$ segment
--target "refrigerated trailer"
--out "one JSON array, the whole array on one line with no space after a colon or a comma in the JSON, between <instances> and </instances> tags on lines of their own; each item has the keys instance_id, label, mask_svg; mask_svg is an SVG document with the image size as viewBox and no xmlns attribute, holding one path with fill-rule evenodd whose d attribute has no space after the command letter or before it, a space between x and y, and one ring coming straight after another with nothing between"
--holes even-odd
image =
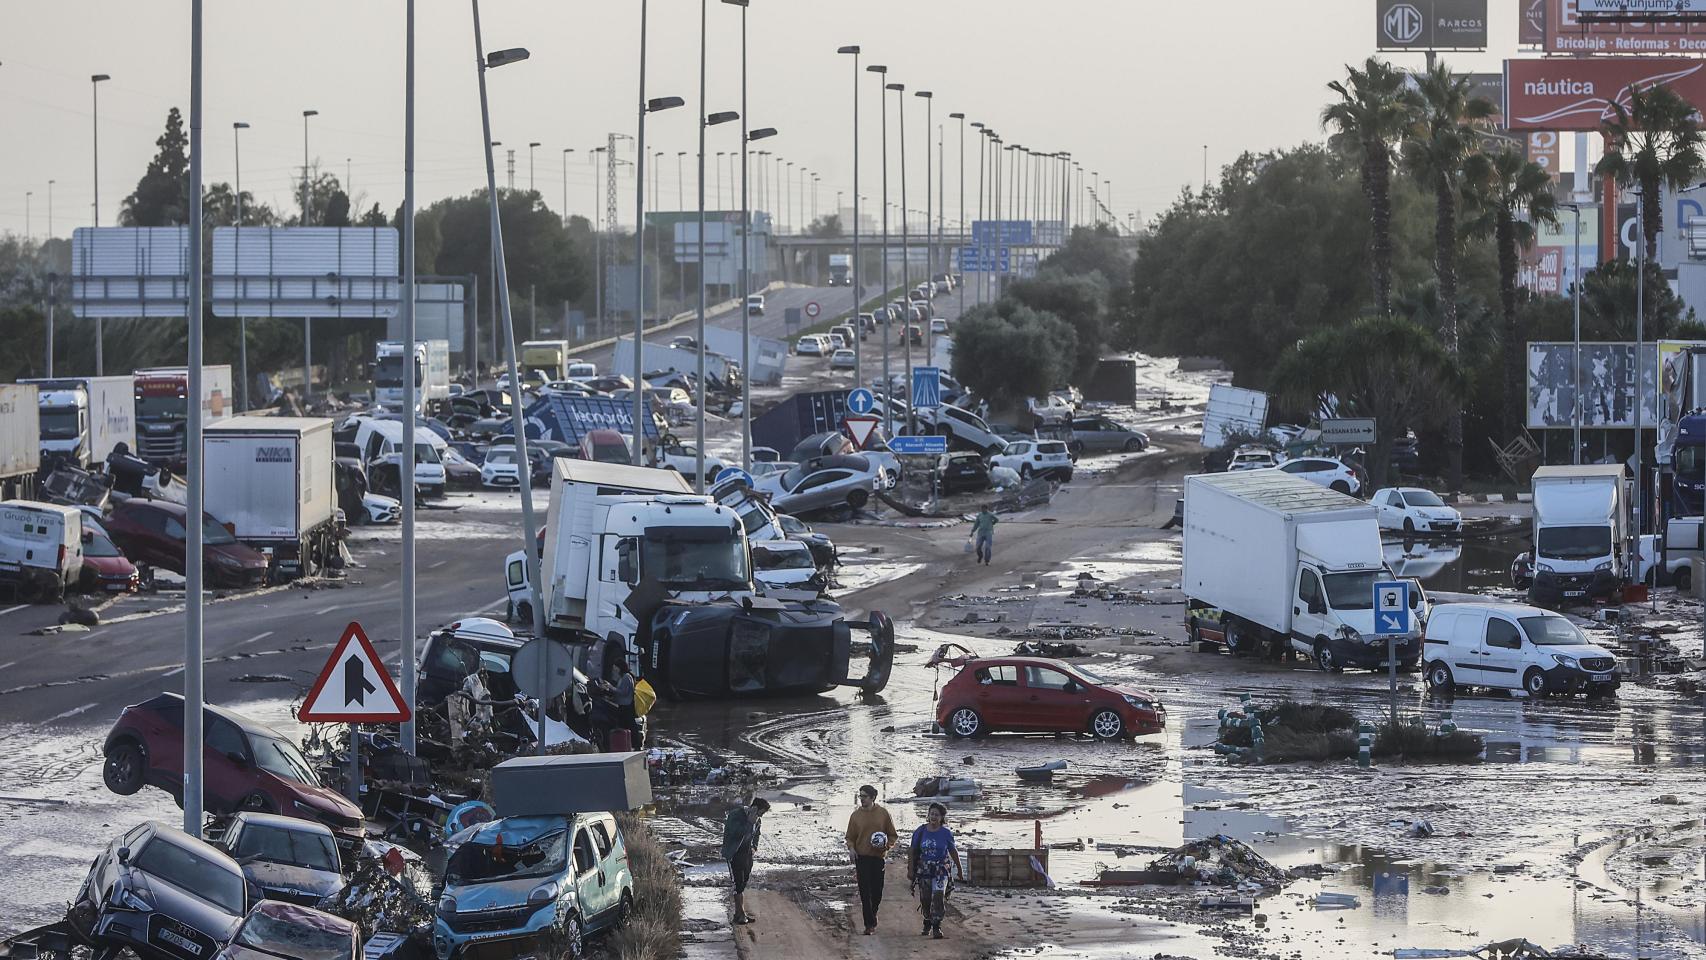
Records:
<instances>
[{"instance_id":1,"label":"refrigerated trailer","mask_svg":"<svg viewBox=\"0 0 1706 960\"><path fill-rule=\"evenodd\" d=\"M125 376L34 379L19 382L36 384L38 394L42 457L58 457L84 467L103 462L119 442L134 450L136 446L134 376Z\"/></svg>"},{"instance_id":2,"label":"refrigerated trailer","mask_svg":"<svg viewBox=\"0 0 1706 960\"><path fill-rule=\"evenodd\" d=\"M41 465L40 424L38 409L38 388L32 384L0 384L0 500L17 498L28 499L34 494L36 475Z\"/></svg>"},{"instance_id":3,"label":"refrigerated trailer","mask_svg":"<svg viewBox=\"0 0 1706 960\"><path fill-rule=\"evenodd\" d=\"M206 512L231 527L234 537L268 555L274 580L316 575L338 562L333 424L328 418L241 417L229 419L208 427L204 436Z\"/></svg>"}]
</instances>

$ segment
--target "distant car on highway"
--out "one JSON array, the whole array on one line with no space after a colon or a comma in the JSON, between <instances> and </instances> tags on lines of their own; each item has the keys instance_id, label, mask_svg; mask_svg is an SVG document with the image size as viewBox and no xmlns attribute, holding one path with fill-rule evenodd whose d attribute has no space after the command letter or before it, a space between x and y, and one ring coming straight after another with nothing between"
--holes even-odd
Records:
<instances>
[{"instance_id":1,"label":"distant car on highway","mask_svg":"<svg viewBox=\"0 0 1706 960\"><path fill-rule=\"evenodd\" d=\"M828 339L820 335L806 335L799 338L796 343L795 351L798 356L823 356L829 351Z\"/></svg>"},{"instance_id":2,"label":"distant car on highway","mask_svg":"<svg viewBox=\"0 0 1706 960\"><path fill-rule=\"evenodd\" d=\"M831 358L830 369L855 369L857 365L857 359L855 350L844 348L834 350Z\"/></svg>"},{"instance_id":3,"label":"distant car on highway","mask_svg":"<svg viewBox=\"0 0 1706 960\"><path fill-rule=\"evenodd\" d=\"M765 296L762 294L751 294L746 299L747 314L754 316L762 316L765 312Z\"/></svg>"},{"instance_id":4,"label":"distant car on highway","mask_svg":"<svg viewBox=\"0 0 1706 960\"><path fill-rule=\"evenodd\" d=\"M962 657L947 662L961 669L942 688L937 709L937 722L955 737L978 737L996 731L1087 733L1101 740L1113 740L1163 732L1166 722L1165 708L1155 696L1131 686L1105 680L1085 668L1054 659L1016 656L990 658Z\"/></svg>"},{"instance_id":5,"label":"distant car on highway","mask_svg":"<svg viewBox=\"0 0 1706 960\"><path fill-rule=\"evenodd\" d=\"M948 323L945 319L937 318L929 321L929 332L933 335L947 335L950 331Z\"/></svg>"}]
</instances>

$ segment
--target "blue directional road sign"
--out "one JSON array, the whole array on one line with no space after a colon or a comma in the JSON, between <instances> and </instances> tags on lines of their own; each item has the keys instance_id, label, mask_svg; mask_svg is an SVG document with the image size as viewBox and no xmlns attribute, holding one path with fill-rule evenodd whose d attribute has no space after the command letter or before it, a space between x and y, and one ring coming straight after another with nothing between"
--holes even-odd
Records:
<instances>
[{"instance_id":1,"label":"blue directional road sign","mask_svg":"<svg viewBox=\"0 0 1706 960\"><path fill-rule=\"evenodd\" d=\"M980 273L1010 273L1011 261L1011 249L1006 246L964 246L959 253L960 266L963 272Z\"/></svg>"},{"instance_id":2,"label":"blue directional road sign","mask_svg":"<svg viewBox=\"0 0 1706 960\"><path fill-rule=\"evenodd\" d=\"M714 476L713 486L720 484L732 478L740 478L749 489L755 485L754 478L746 471L738 467L726 466Z\"/></svg>"},{"instance_id":3,"label":"blue directional road sign","mask_svg":"<svg viewBox=\"0 0 1706 960\"><path fill-rule=\"evenodd\" d=\"M944 436L930 435L919 435L917 436L898 436L890 438L887 442L890 451L898 455L939 455L947 452L948 438Z\"/></svg>"},{"instance_id":4,"label":"blue directional road sign","mask_svg":"<svg viewBox=\"0 0 1706 960\"><path fill-rule=\"evenodd\" d=\"M940 367L928 366L930 367L914 367L911 389L910 399L914 408L932 408L941 406Z\"/></svg>"},{"instance_id":5,"label":"blue directional road sign","mask_svg":"<svg viewBox=\"0 0 1706 960\"><path fill-rule=\"evenodd\" d=\"M1409 585L1407 581L1378 581L1373 584L1375 620L1375 634L1380 636L1409 634L1410 629Z\"/></svg>"},{"instance_id":6,"label":"blue directional road sign","mask_svg":"<svg viewBox=\"0 0 1706 960\"><path fill-rule=\"evenodd\" d=\"M871 390L862 387L851 390L847 395L846 404L847 412L862 416L868 414L874 409L875 397Z\"/></svg>"}]
</instances>

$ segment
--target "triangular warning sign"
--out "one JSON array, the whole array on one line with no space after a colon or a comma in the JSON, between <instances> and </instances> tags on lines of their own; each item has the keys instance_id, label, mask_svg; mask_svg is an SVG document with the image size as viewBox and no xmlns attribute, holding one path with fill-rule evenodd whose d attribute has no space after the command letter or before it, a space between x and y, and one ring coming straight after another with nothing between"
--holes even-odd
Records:
<instances>
[{"instance_id":1,"label":"triangular warning sign","mask_svg":"<svg viewBox=\"0 0 1706 960\"><path fill-rule=\"evenodd\" d=\"M844 421L850 436L856 446L862 450L866 449L869 442L881 421L879 417L873 416L845 415Z\"/></svg>"},{"instance_id":2,"label":"triangular warning sign","mask_svg":"<svg viewBox=\"0 0 1706 960\"><path fill-rule=\"evenodd\" d=\"M409 708L358 622L350 622L298 712L298 721L305 722L387 723L407 721L410 717Z\"/></svg>"}]
</instances>

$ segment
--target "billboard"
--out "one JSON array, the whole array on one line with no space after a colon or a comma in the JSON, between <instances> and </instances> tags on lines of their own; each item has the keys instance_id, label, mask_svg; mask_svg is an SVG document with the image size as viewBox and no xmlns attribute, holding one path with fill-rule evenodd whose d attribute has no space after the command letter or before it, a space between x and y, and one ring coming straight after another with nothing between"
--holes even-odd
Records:
<instances>
[{"instance_id":1,"label":"billboard","mask_svg":"<svg viewBox=\"0 0 1706 960\"><path fill-rule=\"evenodd\" d=\"M1583 17L1595 0L1544 0L1546 5L1541 50L1545 53L1611 55L1620 54L1653 56L1671 54L1699 53L1706 50L1706 23L1677 21L1615 22L1587 22ZM1662 5L1674 10L1679 0L1664 0ZM1692 0L1697 7L1701 0Z\"/></svg>"},{"instance_id":2,"label":"billboard","mask_svg":"<svg viewBox=\"0 0 1706 960\"><path fill-rule=\"evenodd\" d=\"M1545 43L1546 8L1549 0L1518 0L1519 10L1518 43L1524 45L1539 45Z\"/></svg>"},{"instance_id":3,"label":"billboard","mask_svg":"<svg viewBox=\"0 0 1706 960\"><path fill-rule=\"evenodd\" d=\"M1578 14L1582 19L1625 21L1651 21L1669 16L1706 17L1706 0L1575 0Z\"/></svg>"},{"instance_id":4,"label":"billboard","mask_svg":"<svg viewBox=\"0 0 1706 960\"><path fill-rule=\"evenodd\" d=\"M1488 46L1487 0L1377 0L1376 14L1377 50L1482 50Z\"/></svg>"},{"instance_id":5,"label":"billboard","mask_svg":"<svg viewBox=\"0 0 1706 960\"><path fill-rule=\"evenodd\" d=\"M1527 377L1527 425L1530 429L1571 428L1577 369L1579 365L1582 400L1582 426L1597 429L1630 429L1634 427L1636 390L1635 345L1631 342L1583 342L1578 362L1573 366L1574 346L1572 342L1529 342ZM1641 421L1643 429L1652 429L1656 424L1658 384L1656 379L1657 343L1642 343L1640 370Z\"/></svg>"},{"instance_id":6,"label":"billboard","mask_svg":"<svg viewBox=\"0 0 1706 960\"><path fill-rule=\"evenodd\" d=\"M77 228L73 231L71 299L73 314L81 318L187 317L189 260L187 227L169 227L137 227Z\"/></svg>"},{"instance_id":7,"label":"billboard","mask_svg":"<svg viewBox=\"0 0 1706 960\"><path fill-rule=\"evenodd\" d=\"M212 232L212 264L209 272L212 313L219 317L334 317L357 318L391 317L398 310L400 295L398 230L390 227L217 227Z\"/></svg>"},{"instance_id":8,"label":"billboard","mask_svg":"<svg viewBox=\"0 0 1706 960\"><path fill-rule=\"evenodd\" d=\"M1518 281L1519 285L1539 293L1567 295L1575 281L1578 260L1576 215L1572 212L1560 210L1555 223L1541 223L1536 226L1534 243L1521 253ZM1583 205L1580 214L1579 247L1579 264L1583 273L1592 270L1598 263L1599 218L1597 206Z\"/></svg>"},{"instance_id":9,"label":"billboard","mask_svg":"<svg viewBox=\"0 0 1706 960\"><path fill-rule=\"evenodd\" d=\"M1692 104L1706 104L1706 60L1675 58L1547 58L1506 60L1505 125L1510 130L1597 131L1603 122L1613 117L1612 102L1627 104L1632 87L1667 86Z\"/></svg>"}]
</instances>

